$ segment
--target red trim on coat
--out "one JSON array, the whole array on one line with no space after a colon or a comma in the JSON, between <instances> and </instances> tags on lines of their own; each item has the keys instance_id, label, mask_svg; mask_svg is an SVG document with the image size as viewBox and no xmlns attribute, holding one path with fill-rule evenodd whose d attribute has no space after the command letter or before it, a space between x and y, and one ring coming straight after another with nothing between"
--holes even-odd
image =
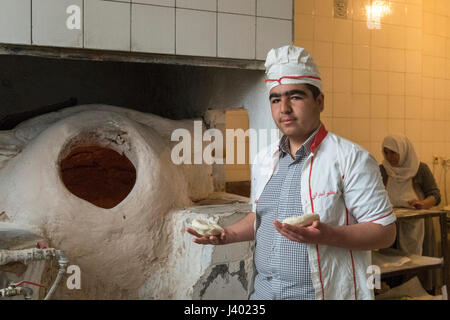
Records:
<instances>
[{"instance_id":1,"label":"red trim on coat","mask_svg":"<svg viewBox=\"0 0 450 320\"><path fill-rule=\"evenodd\" d=\"M372 222L386 217L392 214L393 212L392 210L390 213L382 217L380 217L376 219L370 221L368 222Z\"/></svg>"},{"instance_id":2,"label":"red trim on coat","mask_svg":"<svg viewBox=\"0 0 450 320\"><path fill-rule=\"evenodd\" d=\"M312 209L312 213L314 213L314 206L312 197L311 184L311 178L312 168L313 164L314 156L311 157L311 162L309 176L309 192L311 204Z\"/></svg>"},{"instance_id":3,"label":"red trim on coat","mask_svg":"<svg viewBox=\"0 0 450 320\"><path fill-rule=\"evenodd\" d=\"M313 143L311 145L310 149L313 154L314 152L326 136L328 132L323 124L321 124L320 128L316 135L315 135Z\"/></svg>"},{"instance_id":4,"label":"red trim on coat","mask_svg":"<svg viewBox=\"0 0 450 320\"><path fill-rule=\"evenodd\" d=\"M322 292L322 299L325 300L324 292L324 288L323 284L321 268L320 261L319 251L318 244L316 244L316 248L318 261L319 271L320 280Z\"/></svg>"}]
</instances>

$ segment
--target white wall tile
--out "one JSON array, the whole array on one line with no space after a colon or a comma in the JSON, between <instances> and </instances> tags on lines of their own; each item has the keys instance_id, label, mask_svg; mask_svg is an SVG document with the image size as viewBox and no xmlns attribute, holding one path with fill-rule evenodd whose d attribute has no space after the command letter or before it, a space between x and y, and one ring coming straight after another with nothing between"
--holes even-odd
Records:
<instances>
[{"instance_id":1,"label":"white wall tile","mask_svg":"<svg viewBox=\"0 0 450 320\"><path fill-rule=\"evenodd\" d=\"M433 99L435 98L435 94L434 90L435 86L435 79L433 78L422 77L422 97L425 98Z\"/></svg>"},{"instance_id":2,"label":"white wall tile","mask_svg":"<svg viewBox=\"0 0 450 320\"><path fill-rule=\"evenodd\" d=\"M134 3L143 4L157 5L164 6L175 7L175 0L133 0L130 2Z\"/></svg>"},{"instance_id":3,"label":"white wall tile","mask_svg":"<svg viewBox=\"0 0 450 320\"><path fill-rule=\"evenodd\" d=\"M256 17L223 13L219 13L218 18L218 57L248 59L255 59L256 33Z\"/></svg>"},{"instance_id":4,"label":"white wall tile","mask_svg":"<svg viewBox=\"0 0 450 320\"><path fill-rule=\"evenodd\" d=\"M384 27L379 29L375 29L371 30L371 44L372 46L383 47L388 47L389 41L389 36L388 31L386 26Z\"/></svg>"},{"instance_id":5,"label":"white wall tile","mask_svg":"<svg viewBox=\"0 0 450 320\"><path fill-rule=\"evenodd\" d=\"M324 92L329 91L327 92L332 92L333 90L333 68L329 67L319 67L320 72L322 80L322 91Z\"/></svg>"},{"instance_id":6,"label":"white wall tile","mask_svg":"<svg viewBox=\"0 0 450 320\"><path fill-rule=\"evenodd\" d=\"M324 41L329 42L333 41L333 20L332 18L324 17L315 17L314 22L314 39L317 41Z\"/></svg>"},{"instance_id":7,"label":"white wall tile","mask_svg":"<svg viewBox=\"0 0 450 320\"><path fill-rule=\"evenodd\" d=\"M349 93L349 95L352 91L352 69L341 69L335 68L333 74L333 91L336 92L345 93Z\"/></svg>"},{"instance_id":8,"label":"white wall tile","mask_svg":"<svg viewBox=\"0 0 450 320\"><path fill-rule=\"evenodd\" d=\"M369 140L370 142L370 133L371 135L370 126L370 119L358 119L356 120L352 120L351 127L351 137L352 141L354 141L358 143L364 141L368 142Z\"/></svg>"},{"instance_id":9,"label":"white wall tile","mask_svg":"<svg viewBox=\"0 0 450 320\"><path fill-rule=\"evenodd\" d=\"M333 114L333 101L332 94L330 91L322 90L322 91L324 95L324 109L321 115L321 117L329 117L331 118Z\"/></svg>"},{"instance_id":10,"label":"white wall tile","mask_svg":"<svg viewBox=\"0 0 450 320\"><path fill-rule=\"evenodd\" d=\"M257 7L257 15L263 17L269 17L285 19L292 19L293 11L293 0L257 0L256 9Z\"/></svg>"},{"instance_id":11,"label":"white wall tile","mask_svg":"<svg viewBox=\"0 0 450 320\"><path fill-rule=\"evenodd\" d=\"M388 46L392 48L401 49L405 48L405 33L406 28L401 26L386 26L386 27L388 34Z\"/></svg>"},{"instance_id":12,"label":"white wall tile","mask_svg":"<svg viewBox=\"0 0 450 320\"><path fill-rule=\"evenodd\" d=\"M270 49L292 44L292 22L287 20L282 20L267 18L261 18L257 17L256 44L256 59L261 60L265 60Z\"/></svg>"},{"instance_id":13,"label":"white wall tile","mask_svg":"<svg viewBox=\"0 0 450 320\"><path fill-rule=\"evenodd\" d=\"M356 45L357 46L353 46L353 68L358 69L362 69L369 70L370 68L370 47L368 46Z\"/></svg>"},{"instance_id":14,"label":"white wall tile","mask_svg":"<svg viewBox=\"0 0 450 320\"><path fill-rule=\"evenodd\" d=\"M353 96L353 100L352 104L351 113L352 118L370 118L370 95L368 94L354 94Z\"/></svg>"},{"instance_id":15,"label":"white wall tile","mask_svg":"<svg viewBox=\"0 0 450 320\"><path fill-rule=\"evenodd\" d=\"M0 43L27 44L31 44L31 0L0 0Z\"/></svg>"},{"instance_id":16,"label":"white wall tile","mask_svg":"<svg viewBox=\"0 0 450 320\"><path fill-rule=\"evenodd\" d=\"M388 49L388 69L389 71L400 72L405 72L406 68L406 63L405 59L406 55L405 54L405 50L395 49Z\"/></svg>"},{"instance_id":17,"label":"white wall tile","mask_svg":"<svg viewBox=\"0 0 450 320\"><path fill-rule=\"evenodd\" d=\"M436 36L435 39L438 42L435 42L435 50L434 55L438 57L445 57L446 53L446 37L438 36Z\"/></svg>"},{"instance_id":18,"label":"white wall tile","mask_svg":"<svg viewBox=\"0 0 450 320\"><path fill-rule=\"evenodd\" d=\"M338 68L352 68L353 53L352 46L350 45L338 43L334 43L332 53L333 51L333 67Z\"/></svg>"},{"instance_id":19,"label":"white wall tile","mask_svg":"<svg viewBox=\"0 0 450 320\"><path fill-rule=\"evenodd\" d=\"M321 119L322 124L324 125L327 130L328 131L335 132L333 128L333 119L330 117L326 117L322 116Z\"/></svg>"},{"instance_id":20,"label":"white wall tile","mask_svg":"<svg viewBox=\"0 0 450 320\"><path fill-rule=\"evenodd\" d=\"M407 73L405 77L405 95L410 96L412 96L421 97L422 89L422 78L420 74L413 74Z\"/></svg>"},{"instance_id":21,"label":"white wall tile","mask_svg":"<svg viewBox=\"0 0 450 320\"><path fill-rule=\"evenodd\" d=\"M352 95L348 93L333 93L333 116L336 117L351 117L352 103Z\"/></svg>"},{"instance_id":22,"label":"white wall tile","mask_svg":"<svg viewBox=\"0 0 450 320\"><path fill-rule=\"evenodd\" d=\"M388 120L386 119L373 119L372 117L370 125L371 130L370 139L371 141L376 142L380 145L384 138L388 133ZM380 149L381 151L381 147L379 147Z\"/></svg>"},{"instance_id":23,"label":"white wall tile","mask_svg":"<svg viewBox=\"0 0 450 320\"><path fill-rule=\"evenodd\" d=\"M422 29L420 28L406 28L405 35L405 49L412 50L421 50L423 45L422 33Z\"/></svg>"},{"instance_id":24,"label":"white wall tile","mask_svg":"<svg viewBox=\"0 0 450 320\"><path fill-rule=\"evenodd\" d=\"M215 0L176 0L176 7L179 8L199 9L202 10L217 11L217 1Z\"/></svg>"},{"instance_id":25,"label":"white wall tile","mask_svg":"<svg viewBox=\"0 0 450 320\"><path fill-rule=\"evenodd\" d=\"M371 118L387 118L388 114L388 96L386 95L371 95Z\"/></svg>"},{"instance_id":26,"label":"white wall tile","mask_svg":"<svg viewBox=\"0 0 450 320\"><path fill-rule=\"evenodd\" d=\"M218 0L218 12L234 13L250 15L256 15L256 0Z\"/></svg>"},{"instance_id":27,"label":"white wall tile","mask_svg":"<svg viewBox=\"0 0 450 320\"><path fill-rule=\"evenodd\" d=\"M389 49L387 48L372 47L371 50L371 69L374 70L381 71L385 71L389 69Z\"/></svg>"},{"instance_id":28,"label":"white wall tile","mask_svg":"<svg viewBox=\"0 0 450 320\"><path fill-rule=\"evenodd\" d=\"M371 0L353 0L353 19L358 21L362 21L367 24L367 14L366 7L371 5Z\"/></svg>"},{"instance_id":29,"label":"white wall tile","mask_svg":"<svg viewBox=\"0 0 450 320\"><path fill-rule=\"evenodd\" d=\"M362 94L370 94L370 71L366 70L353 70L353 93Z\"/></svg>"},{"instance_id":30,"label":"white wall tile","mask_svg":"<svg viewBox=\"0 0 450 320\"><path fill-rule=\"evenodd\" d=\"M334 7L334 0L319 0L315 1L309 1L311 2L315 2L315 14L319 16L322 16L333 17Z\"/></svg>"},{"instance_id":31,"label":"white wall tile","mask_svg":"<svg viewBox=\"0 0 450 320\"><path fill-rule=\"evenodd\" d=\"M434 93L435 99L443 100L446 99L447 92L446 91L446 81L443 79L435 79Z\"/></svg>"},{"instance_id":32,"label":"white wall tile","mask_svg":"<svg viewBox=\"0 0 450 320\"><path fill-rule=\"evenodd\" d=\"M315 14L315 1L307 0L295 0L294 5L294 14L296 15L300 13L302 14L313 15Z\"/></svg>"},{"instance_id":33,"label":"white wall tile","mask_svg":"<svg viewBox=\"0 0 450 320\"><path fill-rule=\"evenodd\" d=\"M349 118L333 118L333 120L332 124L334 133L347 139L351 139L352 133L351 127L352 120Z\"/></svg>"},{"instance_id":34,"label":"white wall tile","mask_svg":"<svg viewBox=\"0 0 450 320\"><path fill-rule=\"evenodd\" d=\"M405 117L405 97L403 96L392 96L392 95L388 97L388 117L392 119L404 119Z\"/></svg>"},{"instance_id":35,"label":"white wall tile","mask_svg":"<svg viewBox=\"0 0 450 320\"><path fill-rule=\"evenodd\" d=\"M422 98L422 113L420 117L421 118L425 120L434 120L435 101L434 99L426 98Z\"/></svg>"},{"instance_id":36,"label":"white wall tile","mask_svg":"<svg viewBox=\"0 0 450 320\"><path fill-rule=\"evenodd\" d=\"M422 69L422 56L421 51L411 51L407 50L406 52L405 50L405 66L406 72L411 73L421 73Z\"/></svg>"},{"instance_id":37,"label":"white wall tile","mask_svg":"<svg viewBox=\"0 0 450 320\"><path fill-rule=\"evenodd\" d=\"M405 99L405 119L420 119L422 110L422 101L421 97L416 97L406 96Z\"/></svg>"},{"instance_id":38,"label":"white wall tile","mask_svg":"<svg viewBox=\"0 0 450 320\"><path fill-rule=\"evenodd\" d=\"M421 139L421 122L423 121L419 120L412 119L410 120L405 120L405 135L407 135L411 141L420 141Z\"/></svg>"},{"instance_id":39,"label":"white wall tile","mask_svg":"<svg viewBox=\"0 0 450 320\"><path fill-rule=\"evenodd\" d=\"M83 47L83 0L40 0L38 1L33 1L32 12L32 34L33 44L53 46L72 47ZM79 28L69 28L66 22L73 23L74 19L78 19ZM76 11L71 10L67 14L67 10L73 5Z\"/></svg>"},{"instance_id":40,"label":"white wall tile","mask_svg":"<svg viewBox=\"0 0 450 320\"><path fill-rule=\"evenodd\" d=\"M371 33L369 29L367 27L367 23L365 22L353 21L353 44L356 45L362 45L369 46L370 44L371 37Z\"/></svg>"},{"instance_id":41,"label":"white wall tile","mask_svg":"<svg viewBox=\"0 0 450 320\"><path fill-rule=\"evenodd\" d=\"M343 19L334 19L333 22L333 41L336 42L351 44L352 42L352 36L353 28L352 21Z\"/></svg>"},{"instance_id":42,"label":"white wall tile","mask_svg":"<svg viewBox=\"0 0 450 320\"><path fill-rule=\"evenodd\" d=\"M410 5L411 4L406 4L405 22L405 26L410 27L422 28L422 22L423 14L420 6Z\"/></svg>"},{"instance_id":43,"label":"white wall tile","mask_svg":"<svg viewBox=\"0 0 450 320\"><path fill-rule=\"evenodd\" d=\"M295 39L296 41L309 40L309 41L314 40L314 28L315 20L314 16L302 14L297 14L295 17Z\"/></svg>"},{"instance_id":44,"label":"white wall tile","mask_svg":"<svg viewBox=\"0 0 450 320\"><path fill-rule=\"evenodd\" d=\"M208 56L217 56L216 47L216 20L217 14L212 12L181 9L176 9L176 54L185 55Z\"/></svg>"},{"instance_id":45,"label":"white wall tile","mask_svg":"<svg viewBox=\"0 0 450 320\"><path fill-rule=\"evenodd\" d=\"M390 4L390 13L386 18L386 22L389 23L396 25L401 25L401 26L405 25L406 21L406 17L407 7L404 3L396 3L391 1Z\"/></svg>"},{"instance_id":46,"label":"white wall tile","mask_svg":"<svg viewBox=\"0 0 450 320\"><path fill-rule=\"evenodd\" d=\"M390 72L388 75L388 94L393 95L404 95L405 89L405 78L404 73Z\"/></svg>"},{"instance_id":47,"label":"white wall tile","mask_svg":"<svg viewBox=\"0 0 450 320\"><path fill-rule=\"evenodd\" d=\"M314 60L319 67L331 67L333 66L333 44L329 42L321 42L317 41L315 42L314 43ZM323 70L320 68L321 72Z\"/></svg>"},{"instance_id":48,"label":"white wall tile","mask_svg":"<svg viewBox=\"0 0 450 320\"><path fill-rule=\"evenodd\" d=\"M435 140L435 137L434 137L436 129L434 123L436 122L432 120L426 120L424 121L423 121L421 126L422 128L422 141L425 142L431 142Z\"/></svg>"},{"instance_id":49,"label":"white wall tile","mask_svg":"<svg viewBox=\"0 0 450 320\"><path fill-rule=\"evenodd\" d=\"M90 0L85 2L85 23L84 44L86 48L113 50L117 50L130 51L130 4L128 3L104 1Z\"/></svg>"},{"instance_id":50,"label":"white wall tile","mask_svg":"<svg viewBox=\"0 0 450 320\"><path fill-rule=\"evenodd\" d=\"M447 116L447 101L445 100L436 100L435 102L434 119L437 120L441 121L446 120Z\"/></svg>"},{"instance_id":51,"label":"white wall tile","mask_svg":"<svg viewBox=\"0 0 450 320\"><path fill-rule=\"evenodd\" d=\"M371 72L371 93L374 94L386 94L388 93L388 89L389 73L387 72L377 71L373 71L375 72Z\"/></svg>"},{"instance_id":52,"label":"white wall tile","mask_svg":"<svg viewBox=\"0 0 450 320\"><path fill-rule=\"evenodd\" d=\"M164 7L145 5L132 4L131 51L174 54L175 52L175 8Z\"/></svg>"},{"instance_id":53,"label":"white wall tile","mask_svg":"<svg viewBox=\"0 0 450 320\"><path fill-rule=\"evenodd\" d=\"M446 64L446 60L445 58L435 57L435 74L437 78L439 78L444 79L446 76L446 72L445 68Z\"/></svg>"},{"instance_id":54,"label":"white wall tile","mask_svg":"<svg viewBox=\"0 0 450 320\"><path fill-rule=\"evenodd\" d=\"M403 119L388 119L388 133L397 133L404 134L405 130L405 123Z\"/></svg>"},{"instance_id":55,"label":"white wall tile","mask_svg":"<svg viewBox=\"0 0 450 320\"><path fill-rule=\"evenodd\" d=\"M434 57L426 55L424 55L422 61L422 67L423 67L422 71L422 75L426 77L434 77L435 75L435 61Z\"/></svg>"},{"instance_id":56,"label":"white wall tile","mask_svg":"<svg viewBox=\"0 0 450 320\"><path fill-rule=\"evenodd\" d=\"M379 141L373 142L373 141L368 145L370 146L367 150L375 157L378 163L381 163L383 159L383 156L381 150L381 144Z\"/></svg>"}]
</instances>

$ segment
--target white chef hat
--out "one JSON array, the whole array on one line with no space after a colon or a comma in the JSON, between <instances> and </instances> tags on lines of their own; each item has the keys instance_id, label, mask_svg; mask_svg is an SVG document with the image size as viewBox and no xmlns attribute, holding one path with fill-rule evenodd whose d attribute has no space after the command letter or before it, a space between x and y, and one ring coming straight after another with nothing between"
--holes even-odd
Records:
<instances>
[{"instance_id":1,"label":"white chef hat","mask_svg":"<svg viewBox=\"0 0 450 320\"><path fill-rule=\"evenodd\" d=\"M267 58L265 63L267 78L265 81L269 91L274 87L283 84L310 84L322 90L322 84L319 71L310 54L303 48L291 45L275 49L271 49L268 53Z\"/></svg>"}]
</instances>

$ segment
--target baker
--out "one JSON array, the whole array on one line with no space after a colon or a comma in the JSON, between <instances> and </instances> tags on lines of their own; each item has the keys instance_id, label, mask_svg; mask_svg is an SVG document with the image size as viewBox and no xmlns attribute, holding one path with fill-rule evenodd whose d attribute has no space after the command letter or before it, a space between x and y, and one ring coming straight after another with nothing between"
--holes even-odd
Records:
<instances>
[{"instance_id":1,"label":"baker","mask_svg":"<svg viewBox=\"0 0 450 320\"><path fill-rule=\"evenodd\" d=\"M382 146L382 151L384 159L380 167L380 172L390 200L394 207L401 207L421 209L429 209L437 205L441 202L441 194L433 175L427 164L419 160L412 143L407 136L400 134L389 134L383 139ZM398 248L408 254L422 255L425 230L425 224L424 219L407 220L399 221L398 228Z\"/></svg>"},{"instance_id":2,"label":"baker","mask_svg":"<svg viewBox=\"0 0 450 320\"><path fill-rule=\"evenodd\" d=\"M249 299L374 299L373 291L368 284L367 268L371 263L371 250L390 246L394 242L396 234L395 217L375 159L363 148L328 131L320 120L320 115L324 108L324 98L320 74L311 56L305 49L293 45L270 50L265 63L267 77L266 81L273 120L283 134L280 140L259 152L253 165L252 196L253 211L240 221L225 228L221 234L213 236L203 236L191 228L186 228L194 237L193 241L200 244L222 245L242 241L256 240L254 256L255 271L254 288ZM320 219L305 227L282 223L284 219L304 214L318 214Z\"/></svg>"}]
</instances>

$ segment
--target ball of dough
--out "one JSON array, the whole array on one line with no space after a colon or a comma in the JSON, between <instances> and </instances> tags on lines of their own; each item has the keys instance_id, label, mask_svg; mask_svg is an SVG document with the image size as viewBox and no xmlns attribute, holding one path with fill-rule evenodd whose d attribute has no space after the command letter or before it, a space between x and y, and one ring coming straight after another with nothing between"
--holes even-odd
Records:
<instances>
[{"instance_id":1,"label":"ball of dough","mask_svg":"<svg viewBox=\"0 0 450 320\"><path fill-rule=\"evenodd\" d=\"M309 213L311 214L307 214L291 217L289 217L283 220L283 223L285 223L300 227L306 227L312 225L312 224L315 220L320 221L320 217L319 215L314 213Z\"/></svg>"},{"instance_id":2,"label":"ball of dough","mask_svg":"<svg viewBox=\"0 0 450 320\"><path fill-rule=\"evenodd\" d=\"M198 219L194 219L191 225L194 230L198 233L204 236L218 235L225 231L224 230L221 226L220 226L214 223L207 221Z\"/></svg>"}]
</instances>

